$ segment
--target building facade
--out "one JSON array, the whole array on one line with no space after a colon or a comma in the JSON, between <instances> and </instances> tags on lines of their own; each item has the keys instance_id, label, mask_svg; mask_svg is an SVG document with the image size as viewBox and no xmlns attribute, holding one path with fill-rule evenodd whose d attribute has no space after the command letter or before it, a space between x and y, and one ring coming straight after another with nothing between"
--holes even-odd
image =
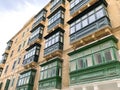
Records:
<instances>
[{"instance_id":1,"label":"building facade","mask_svg":"<svg viewBox=\"0 0 120 90\"><path fill-rule=\"evenodd\" d=\"M46 6L26 23L20 31L7 42L7 46L3 55L2 60L0 64L0 90L119 90L120 88L120 28L120 0L51 0Z\"/></svg>"}]
</instances>

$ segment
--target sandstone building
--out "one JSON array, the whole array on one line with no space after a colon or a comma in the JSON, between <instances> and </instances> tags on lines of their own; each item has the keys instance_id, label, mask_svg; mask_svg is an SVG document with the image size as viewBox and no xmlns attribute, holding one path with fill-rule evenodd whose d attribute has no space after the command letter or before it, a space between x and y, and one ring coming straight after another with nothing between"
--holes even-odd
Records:
<instances>
[{"instance_id":1,"label":"sandstone building","mask_svg":"<svg viewBox=\"0 0 120 90\"><path fill-rule=\"evenodd\" d=\"M7 42L7 46L3 54L3 58L0 64L0 90L120 90L120 0L51 0L46 6L26 23L20 31Z\"/></svg>"}]
</instances>

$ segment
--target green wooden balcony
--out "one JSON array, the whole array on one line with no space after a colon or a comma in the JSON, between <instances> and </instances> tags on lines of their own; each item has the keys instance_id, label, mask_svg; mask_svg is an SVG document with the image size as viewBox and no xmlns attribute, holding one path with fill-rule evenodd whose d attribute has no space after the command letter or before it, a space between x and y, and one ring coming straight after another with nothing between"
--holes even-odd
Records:
<instances>
[{"instance_id":1,"label":"green wooden balcony","mask_svg":"<svg viewBox=\"0 0 120 90\"><path fill-rule=\"evenodd\" d=\"M70 85L80 84L89 83L102 81L114 79L120 78L120 62L118 61L111 61L111 62L95 66L84 69L78 70L80 71L71 72L70 75Z\"/></svg>"}]
</instances>

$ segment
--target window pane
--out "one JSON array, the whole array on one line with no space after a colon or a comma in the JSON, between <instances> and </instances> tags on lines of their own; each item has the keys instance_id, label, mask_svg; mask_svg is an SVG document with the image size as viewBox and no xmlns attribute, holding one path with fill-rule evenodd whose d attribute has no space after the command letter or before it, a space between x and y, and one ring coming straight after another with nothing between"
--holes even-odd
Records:
<instances>
[{"instance_id":1,"label":"window pane","mask_svg":"<svg viewBox=\"0 0 120 90\"><path fill-rule=\"evenodd\" d=\"M74 7L74 3L73 1L70 5L70 8L73 8Z\"/></svg>"},{"instance_id":2,"label":"window pane","mask_svg":"<svg viewBox=\"0 0 120 90\"><path fill-rule=\"evenodd\" d=\"M89 16L88 20L89 18L89 23L91 23L95 21L95 15L94 14L90 16Z\"/></svg>"},{"instance_id":3,"label":"window pane","mask_svg":"<svg viewBox=\"0 0 120 90\"><path fill-rule=\"evenodd\" d=\"M82 22L82 27L84 27L88 25L88 23L87 19L84 19Z\"/></svg>"},{"instance_id":4,"label":"window pane","mask_svg":"<svg viewBox=\"0 0 120 90\"><path fill-rule=\"evenodd\" d=\"M59 37L58 36L55 38L55 42L58 42L59 41Z\"/></svg>"},{"instance_id":5,"label":"window pane","mask_svg":"<svg viewBox=\"0 0 120 90\"><path fill-rule=\"evenodd\" d=\"M41 72L40 77L41 81L43 78L43 72Z\"/></svg>"},{"instance_id":6,"label":"window pane","mask_svg":"<svg viewBox=\"0 0 120 90\"><path fill-rule=\"evenodd\" d=\"M70 34L73 34L75 31L75 27L74 26L70 28Z\"/></svg>"},{"instance_id":7,"label":"window pane","mask_svg":"<svg viewBox=\"0 0 120 90\"><path fill-rule=\"evenodd\" d=\"M99 64L103 62L102 61L101 53L96 53L95 55L94 53L94 58L95 64Z\"/></svg>"},{"instance_id":8,"label":"window pane","mask_svg":"<svg viewBox=\"0 0 120 90\"><path fill-rule=\"evenodd\" d=\"M52 73L51 71L52 77L56 76L56 68L52 68Z\"/></svg>"},{"instance_id":9,"label":"window pane","mask_svg":"<svg viewBox=\"0 0 120 90\"><path fill-rule=\"evenodd\" d=\"M44 79L48 78L47 77L47 71L44 71Z\"/></svg>"},{"instance_id":10,"label":"window pane","mask_svg":"<svg viewBox=\"0 0 120 90\"><path fill-rule=\"evenodd\" d=\"M88 67L93 65L92 58L92 56L87 56L86 58L86 62Z\"/></svg>"},{"instance_id":11,"label":"window pane","mask_svg":"<svg viewBox=\"0 0 120 90\"><path fill-rule=\"evenodd\" d=\"M97 18L98 19L104 16L103 9L99 10L96 14Z\"/></svg>"},{"instance_id":12,"label":"window pane","mask_svg":"<svg viewBox=\"0 0 120 90\"><path fill-rule=\"evenodd\" d=\"M76 31L80 30L81 28L81 23L77 23L76 26Z\"/></svg>"},{"instance_id":13,"label":"window pane","mask_svg":"<svg viewBox=\"0 0 120 90\"><path fill-rule=\"evenodd\" d=\"M70 70L71 72L76 70L76 61L72 61L70 64Z\"/></svg>"},{"instance_id":14,"label":"window pane","mask_svg":"<svg viewBox=\"0 0 120 90\"><path fill-rule=\"evenodd\" d=\"M79 2L79 0L75 0L75 4L78 4Z\"/></svg>"},{"instance_id":15,"label":"window pane","mask_svg":"<svg viewBox=\"0 0 120 90\"><path fill-rule=\"evenodd\" d=\"M104 52L106 61L110 61L113 60L113 56L111 50L105 50Z\"/></svg>"},{"instance_id":16,"label":"window pane","mask_svg":"<svg viewBox=\"0 0 120 90\"><path fill-rule=\"evenodd\" d=\"M84 67L84 63L82 58L79 58L77 62L77 68L80 69Z\"/></svg>"},{"instance_id":17,"label":"window pane","mask_svg":"<svg viewBox=\"0 0 120 90\"><path fill-rule=\"evenodd\" d=\"M48 72L48 78L51 77L51 69L49 69Z\"/></svg>"}]
</instances>

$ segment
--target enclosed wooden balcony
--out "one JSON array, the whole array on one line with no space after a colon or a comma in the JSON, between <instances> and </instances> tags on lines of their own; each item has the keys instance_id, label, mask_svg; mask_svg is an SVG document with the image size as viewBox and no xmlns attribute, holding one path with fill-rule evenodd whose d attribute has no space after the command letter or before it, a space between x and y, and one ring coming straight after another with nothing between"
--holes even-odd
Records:
<instances>
[{"instance_id":1,"label":"enclosed wooden balcony","mask_svg":"<svg viewBox=\"0 0 120 90\"><path fill-rule=\"evenodd\" d=\"M24 56L23 63L22 64L25 68L34 67L35 67L35 64L36 66L39 58L40 46L40 45L36 43L32 45L28 48L25 50L27 51L25 55Z\"/></svg>"},{"instance_id":2,"label":"enclosed wooden balcony","mask_svg":"<svg viewBox=\"0 0 120 90\"><path fill-rule=\"evenodd\" d=\"M65 0L60 0L54 5L52 5L50 11L51 13L55 11L58 7L63 6L61 7L65 7ZM51 0L51 5L52 3L52 1L54 0Z\"/></svg>"},{"instance_id":3,"label":"enclosed wooden balcony","mask_svg":"<svg viewBox=\"0 0 120 90\"><path fill-rule=\"evenodd\" d=\"M62 55L63 47L63 43L59 42L57 43L56 43L53 45L49 47L44 49L44 58L49 59L54 57L57 56L61 57Z\"/></svg>"}]
</instances>

